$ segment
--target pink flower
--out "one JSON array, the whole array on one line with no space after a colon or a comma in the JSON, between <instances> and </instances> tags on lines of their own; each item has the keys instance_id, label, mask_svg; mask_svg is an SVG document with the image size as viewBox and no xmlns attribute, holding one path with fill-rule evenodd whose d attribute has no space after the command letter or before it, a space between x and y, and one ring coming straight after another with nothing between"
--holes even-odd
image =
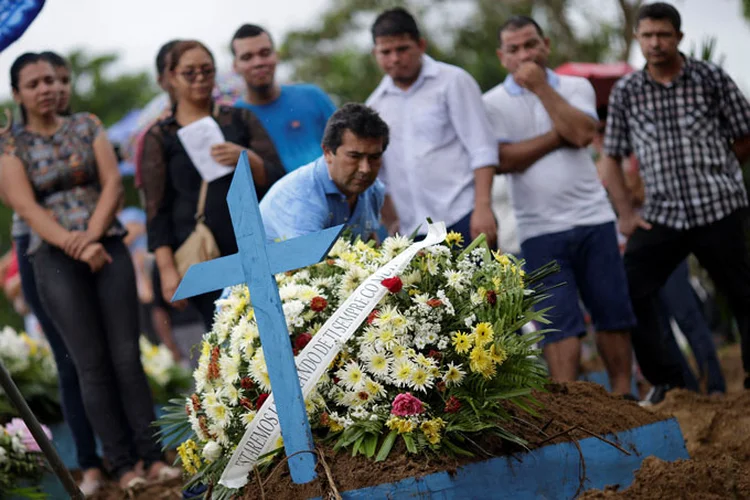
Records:
<instances>
[{"instance_id":1,"label":"pink flower","mask_svg":"<svg viewBox=\"0 0 750 500\"><path fill-rule=\"evenodd\" d=\"M422 413L425 411L422 402L417 398L411 395L411 393L403 393L396 396L392 403L392 407L391 414L402 417L404 416L417 415Z\"/></svg>"},{"instance_id":2,"label":"pink flower","mask_svg":"<svg viewBox=\"0 0 750 500\"><path fill-rule=\"evenodd\" d=\"M25 423L21 418L13 418L5 427L6 432L11 435L15 435L20 439L22 443L29 452L41 452L41 449L32 435ZM50 431L46 426L42 425L42 428L48 439L52 439L52 435Z\"/></svg>"}]
</instances>

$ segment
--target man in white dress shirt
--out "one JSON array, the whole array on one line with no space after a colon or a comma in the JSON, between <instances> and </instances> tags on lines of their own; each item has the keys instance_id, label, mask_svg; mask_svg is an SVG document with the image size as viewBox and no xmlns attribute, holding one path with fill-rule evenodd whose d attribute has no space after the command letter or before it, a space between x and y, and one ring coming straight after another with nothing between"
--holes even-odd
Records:
<instances>
[{"instance_id":1,"label":"man in white dress shirt","mask_svg":"<svg viewBox=\"0 0 750 500\"><path fill-rule=\"evenodd\" d=\"M421 37L415 19L405 9L397 8L379 14L372 28L375 59L386 75L367 101L368 106L376 109L389 126L392 140L384 156L380 177L386 187L386 200L383 209L383 220L390 231L408 235L417 230L419 234L426 234L426 218L445 222L449 230L461 232L466 243L483 232L492 246L496 244L497 224L492 211L492 184L497 162L497 147L481 98L481 91L475 80L463 69L434 60L425 54L426 41Z\"/></svg>"},{"instance_id":2,"label":"man in white dress shirt","mask_svg":"<svg viewBox=\"0 0 750 500\"><path fill-rule=\"evenodd\" d=\"M486 93L484 100L499 148L499 173L508 174L523 256L529 268L534 269L554 260L561 266L561 271L545 279L545 285L551 287L550 298L541 303L540 308L553 307L547 315L552 323L542 345L553 380L572 381L578 377L582 337L587 331L579 304L579 295L590 313L597 331L597 347L607 368L613 391L630 394L631 352L629 332L635 325L622 259L619 252L613 212L587 147L594 137L597 125L595 93L590 83L584 78L557 75L545 67L549 51L549 40L534 20L523 15L508 20L499 30L498 58L510 74L505 81Z\"/></svg>"}]
</instances>

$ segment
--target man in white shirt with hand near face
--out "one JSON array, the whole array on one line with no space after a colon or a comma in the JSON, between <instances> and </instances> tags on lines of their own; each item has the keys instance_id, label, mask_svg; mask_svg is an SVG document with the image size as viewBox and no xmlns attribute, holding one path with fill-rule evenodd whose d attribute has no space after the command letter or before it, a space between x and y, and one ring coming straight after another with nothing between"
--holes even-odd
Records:
<instances>
[{"instance_id":1,"label":"man in white shirt with hand near face","mask_svg":"<svg viewBox=\"0 0 750 500\"><path fill-rule=\"evenodd\" d=\"M590 83L583 78L558 75L546 68L549 51L549 40L534 20L524 16L513 16L499 29L498 58L509 74L505 81L486 93L484 101L498 145L499 161L498 173L508 174L523 256L530 270L555 260L562 269L545 280L545 285L551 287L550 298L538 305L542 308L551 307L548 316L552 323L542 343L552 378L557 381L577 380L580 365L581 340L587 329L579 303L579 295L591 315L597 331L597 347L608 371L613 392L629 394L631 386L631 351L629 331L635 324L624 269L617 242L614 214L587 147L594 136L597 127L595 93Z\"/></svg>"}]
</instances>

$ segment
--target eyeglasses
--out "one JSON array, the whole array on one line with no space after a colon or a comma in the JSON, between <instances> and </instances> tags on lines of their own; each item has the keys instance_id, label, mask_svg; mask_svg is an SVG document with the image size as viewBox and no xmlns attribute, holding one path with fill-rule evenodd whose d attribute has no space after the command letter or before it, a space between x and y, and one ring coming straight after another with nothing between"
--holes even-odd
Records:
<instances>
[{"instance_id":1,"label":"eyeglasses","mask_svg":"<svg viewBox=\"0 0 750 500\"><path fill-rule=\"evenodd\" d=\"M186 82L191 83L195 82L199 75L205 80L209 79L215 75L215 68L205 68L198 70L190 70L183 72L178 73L184 78Z\"/></svg>"}]
</instances>

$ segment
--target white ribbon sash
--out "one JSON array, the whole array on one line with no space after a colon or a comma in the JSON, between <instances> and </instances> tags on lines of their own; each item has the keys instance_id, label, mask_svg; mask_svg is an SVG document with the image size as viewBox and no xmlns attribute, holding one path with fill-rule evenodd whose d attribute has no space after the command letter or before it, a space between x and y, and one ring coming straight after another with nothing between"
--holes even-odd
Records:
<instances>
[{"instance_id":1,"label":"white ribbon sash","mask_svg":"<svg viewBox=\"0 0 750 500\"><path fill-rule=\"evenodd\" d=\"M328 367L344 345L388 291L381 283L383 279L394 277L401 273L420 250L444 241L446 236L445 224L440 222L428 225L428 233L425 239L414 243L367 278L344 302L325 323L295 359L304 398L309 396ZM243 437L222 474L219 483L230 488L240 488L246 484L248 474L260 457L273 450L280 434L280 427L273 395L271 394L258 411L253 421L249 424Z\"/></svg>"}]
</instances>

